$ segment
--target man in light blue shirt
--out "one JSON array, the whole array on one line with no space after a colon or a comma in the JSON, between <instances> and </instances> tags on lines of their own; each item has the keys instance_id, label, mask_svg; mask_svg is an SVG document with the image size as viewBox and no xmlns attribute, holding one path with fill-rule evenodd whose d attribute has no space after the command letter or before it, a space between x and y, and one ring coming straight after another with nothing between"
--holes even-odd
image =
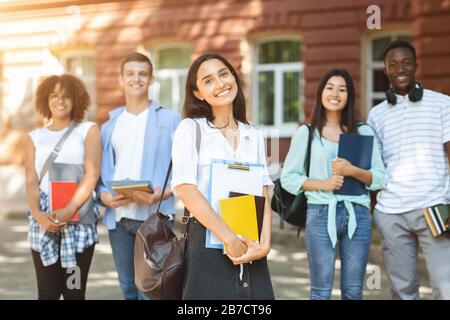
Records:
<instances>
[{"instance_id":1,"label":"man in light blue shirt","mask_svg":"<svg viewBox=\"0 0 450 320\"><path fill-rule=\"evenodd\" d=\"M130 300L147 298L136 288L134 272L134 243L137 230L150 214L156 210L165 176L171 158L172 136L181 119L179 113L171 111L159 105L157 101L148 99L149 86L153 83L153 67L148 57L139 53L129 53L122 61L119 81L125 95L126 105L118 108L110 112L110 119L102 126L101 135L103 150L102 154L103 158L100 180L97 187L97 193L101 202L107 209L103 220L109 231L109 237L121 288L125 299ZM107 182L111 180L150 180L154 188L154 193L135 191L131 199L119 194L113 195L107 186ZM174 200L169 188L167 188L160 209L162 213L175 215Z\"/></svg>"}]
</instances>

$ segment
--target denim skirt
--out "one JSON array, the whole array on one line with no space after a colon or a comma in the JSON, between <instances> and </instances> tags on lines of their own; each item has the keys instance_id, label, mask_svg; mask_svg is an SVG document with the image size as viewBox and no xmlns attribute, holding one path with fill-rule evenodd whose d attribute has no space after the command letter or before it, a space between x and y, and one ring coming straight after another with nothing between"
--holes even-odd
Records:
<instances>
[{"instance_id":1,"label":"denim skirt","mask_svg":"<svg viewBox=\"0 0 450 320\"><path fill-rule=\"evenodd\" d=\"M266 257L248 264L244 264L244 270L241 281L240 276L240 266L232 263L227 256L222 253L222 250L205 248L206 228L194 218L189 218L188 233L185 252L185 271L183 287L183 300L190 300L273 300L274 295L269 271Z\"/></svg>"}]
</instances>

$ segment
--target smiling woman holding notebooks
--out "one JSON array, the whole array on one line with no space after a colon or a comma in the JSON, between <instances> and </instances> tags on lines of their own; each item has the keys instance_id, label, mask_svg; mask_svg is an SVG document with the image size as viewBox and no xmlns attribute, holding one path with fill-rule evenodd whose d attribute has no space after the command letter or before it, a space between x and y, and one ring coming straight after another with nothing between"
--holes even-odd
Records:
<instances>
[{"instance_id":1,"label":"smiling woman holding notebooks","mask_svg":"<svg viewBox=\"0 0 450 320\"><path fill-rule=\"evenodd\" d=\"M172 187L175 194L180 197L192 216L189 220L187 241L185 255L185 273L182 299L274 299L266 257L270 249L271 223L271 210L268 201L268 190L272 183L267 172L263 134L246 121L245 102L238 75L228 61L216 54L204 54L195 60L189 70L186 85L186 97L183 109L184 119L175 132L172 151L173 166ZM241 238L227 226L208 201L211 164L213 159L220 159L242 163L258 163L263 165L263 177L261 178L260 193L266 197L263 226L259 243L245 238ZM227 255L223 254L221 249L205 248L206 229L210 230L224 243ZM199 152L196 147L197 139L200 139ZM200 136L196 136L198 125ZM242 274L239 265L243 265Z\"/></svg>"},{"instance_id":2,"label":"smiling woman holding notebooks","mask_svg":"<svg viewBox=\"0 0 450 320\"><path fill-rule=\"evenodd\" d=\"M311 148L309 176L305 171L306 150L308 145L309 131L307 126L301 126L294 135L281 175L282 187L296 196L304 191L308 201L305 242L309 260L311 276L311 299L330 299L333 286L334 270L337 248L339 246L341 262L341 291L343 299L362 299L363 284L371 238L371 221L368 208L370 203L368 191L382 188L385 180L382 159L375 143L372 150L371 165L369 169L363 169L351 164L347 159L337 158L339 139L342 133L366 135L374 136L371 128L366 125L357 126L354 110L355 94L352 80L346 70L334 69L326 73L321 80L317 92L317 99L311 126L313 133ZM365 192L359 195L340 195L335 192L343 187L345 177L351 177L364 184Z\"/></svg>"},{"instance_id":3,"label":"smiling woman holding notebooks","mask_svg":"<svg viewBox=\"0 0 450 320\"><path fill-rule=\"evenodd\" d=\"M27 198L30 208L30 220L28 240L30 245L38 283L38 299L57 300L61 295L66 299L84 299L87 279L95 244L98 240L96 221L99 214L95 205L89 206L80 221L76 224L70 223L87 201L91 197L99 176L101 159L100 133L96 124L88 121L82 121L90 101L85 85L76 77L67 74L59 76L51 76L44 79L38 87L36 97L36 110L52 122L46 127L37 129L29 133L26 143L26 157L25 161ZM49 182L49 177L55 176L58 167L63 168L61 175L67 176L70 168L83 168L80 182ZM80 288L67 288L67 280L74 272L67 272L67 268L79 267L81 279Z\"/></svg>"}]
</instances>

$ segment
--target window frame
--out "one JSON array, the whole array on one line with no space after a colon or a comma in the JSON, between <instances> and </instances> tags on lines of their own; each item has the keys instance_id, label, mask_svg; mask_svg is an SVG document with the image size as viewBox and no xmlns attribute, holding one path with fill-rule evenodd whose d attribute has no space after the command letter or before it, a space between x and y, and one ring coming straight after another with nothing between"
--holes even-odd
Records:
<instances>
[{"instance_id":1,"label":"window frame","mask_svg":"<svg viewBox=\"0 0 450 320\"><path fill-rule=\"evenodd\" d=\"M175 104L170 106L164 106L178 112L181 112L184 97L180 96L181 86L185 84L180 81L182 76L187 77L189 66L185 68L171 68L159 69L157 68L159 56L161 50L170 49L188 49L190 52L190 59L192 63L192 45L184 42L171 42L169 43L161 44L152 46L151 48L146 50L150 57L153 66L153 70L154 82L151 86L149 92L149 98L153 97L161 103L160 98L160 90L156 91L155 85L157 81L156 78L157 76L161 76L169 78L171 82L172 88L171 93L172 91L171 101L177 101L173 98L178 98L179 104L179 108Z\"/></svg>"},{"instance_id":2,"label":"window frame","mask_svg":"<svg viewBox=\"0 0 450 320\"><path fill-rule=\"evenodd\" d=\"M287 137L291 137L298 127L298 122L304 120L304 62L277 63L265 64L259 64L258 57L258 49L260 45L272 42L281 41L297 41L301 47L302 42L300 37L296 36L276 36L272 37L266 37L262 39L254 41L253 46L253 55L254 59L252 74L252 106L253 122L259 126L264 132L266 137L277 137L282 138ZM300 72L300 88L299 103L302 108L299 112L299 117L297 122L283 122L283 95L284 87L283 74L286 72ZM259 123L259 102L258 79L258 74L263 71L274 71L274 125L266 125Z\"/></svg>"},{"instance_id":3,"label":"window frame","mask_svg":"<svg viewBox=\"0 0 450 320\"><path fill-rule=\"evenodd\" d=\"M385 32L370 36L367 40L367 47L366 56L367 60L366 67L366 80L367 78L366 87L366 109L367 115L372 107L372 100L377 99L385 99L385 92L373 92L373 72L376 70L384 70L384 61L380 61L373 62L373 41L383 38L390 37L392 41L397 39L402 36L407 36L411 37L411 31L401 29L392 31Z\"/></svg>"},{"instance_id":4,"label":"window frame","mask_svg":"<svg viewBox=\"0 0 450 320\"><path fill-rule=\"evenodd\" d=\"M87 88L90 95L91 100L91 104L88 109L87 114L87 120L96 122L97 118L97 105L96 101L97 95L97 89L96 84L97 78L95 65L96 63L96 57L94 49L68 49L70 50L65 50L58 55L58 59L60 62L64 72L69 72L80 78L83 81ZM70 72L67 68L68 66L68 61L71 59L79 59L85 57L92 58L94 61L94 71L92 75L86 76L81 77L75 73ZM89 92L90 88L92 92Z\"/></svg>"}]
</instances>

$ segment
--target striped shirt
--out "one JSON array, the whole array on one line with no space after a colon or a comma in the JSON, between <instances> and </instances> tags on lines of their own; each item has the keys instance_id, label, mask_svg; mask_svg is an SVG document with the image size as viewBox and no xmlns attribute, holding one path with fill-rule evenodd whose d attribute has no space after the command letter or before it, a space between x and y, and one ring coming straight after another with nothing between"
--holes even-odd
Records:
<instances>
[{"instance_id":1,"label":"striped shirt","mask_svg":"<svg viewBox=\"0 0 450 320\"><path fill-rule=\"evenodd\" d=\"M386 168L386 186L378 193L376 209L382 212L393 214L406 212L442 203L450 203L450 180L448 162L445 150L444 143L450 141L450 97L430 90L424 90L423 99L416 103L409 101L408 96L397 95L397 104L393 106L388 104L386 100L372 108L369 114L368 123L373 129L380 147L380 151Z\"/></svg>"}]
</instances>

